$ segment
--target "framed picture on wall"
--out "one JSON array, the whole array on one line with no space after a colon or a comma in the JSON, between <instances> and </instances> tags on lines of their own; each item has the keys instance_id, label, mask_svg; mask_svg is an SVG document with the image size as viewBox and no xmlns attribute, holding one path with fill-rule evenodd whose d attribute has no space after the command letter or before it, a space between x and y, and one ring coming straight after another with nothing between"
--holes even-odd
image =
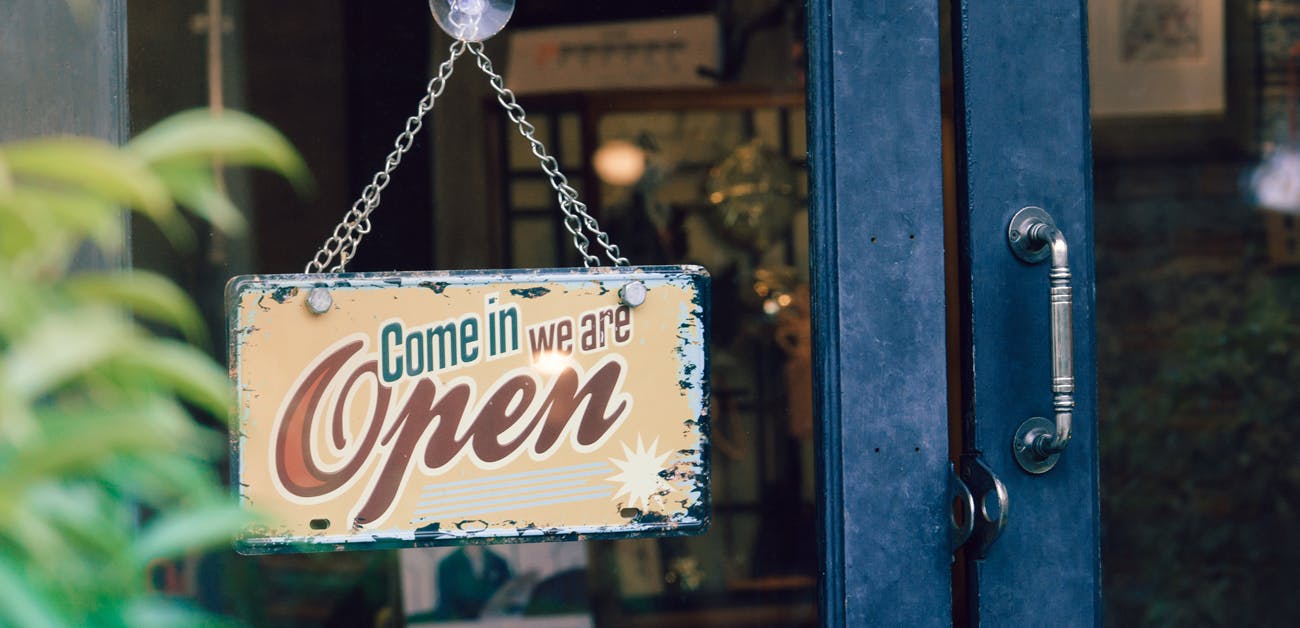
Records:
<instances>
[{"instance_id":1,"label":"framed picture on wall","mask_svg":"<svg viewBox=\"0 0 1300 628\"><path fill-rule=\"evenodd\" d=\"M1254 38L1247 3L1222 0L1089 0L1089 47L1095 154L1103 160L1169 156L1175 154L1236 154L1252 151Z\"/></svg>"},{"instance_id":2,"label":"framed picture on wall","mask_svg":"<svg viewBox=\"0 0 1300 628\"><path fill-rule=\"evenodd\" d=\"M1174 115L1221 114L1226 110L1224 0L1094 0L1089 3L1091 84L1093 116L1099 118L1150 115Z\"/></svg>"}]
</instances>

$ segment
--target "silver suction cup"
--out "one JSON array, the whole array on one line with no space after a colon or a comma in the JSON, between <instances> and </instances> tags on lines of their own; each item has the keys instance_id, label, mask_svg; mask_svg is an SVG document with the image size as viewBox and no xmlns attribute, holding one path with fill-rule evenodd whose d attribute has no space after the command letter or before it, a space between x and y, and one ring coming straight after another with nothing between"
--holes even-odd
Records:
<instances>
[{"instance_id":1,"label":"silver suction cup","mask_svg":"<svg viewBox=\"0 0 1300 628\"><path fill-rule=\"evenodd\" d=\"M431 10L437 24L452 37L465 41L482 41L502 31L512 14L515 6L515 0L429 0Z\"/></svg>"}]
</instances>

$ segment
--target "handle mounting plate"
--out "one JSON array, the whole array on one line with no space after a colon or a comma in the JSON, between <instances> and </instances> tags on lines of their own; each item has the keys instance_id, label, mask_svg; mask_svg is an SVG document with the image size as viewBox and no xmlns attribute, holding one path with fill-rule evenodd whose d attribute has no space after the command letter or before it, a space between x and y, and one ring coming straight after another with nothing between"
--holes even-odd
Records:
<instances>
[{"instance_id":1,"label":"handle mounting plate","mask_svg":"<svg viewBox=\"0 0 1300 628\"><path fill-rule=\"evenodd\" d=\"M1037 444L1044 435L1049 437L1055 433L1055 424L1042 417L1034 417L1024 421L1016 432L1012 443L1014 455L1019 465L1028 473L1036 475L1045 473L1055 466L1060 457L1060 452L1041 452L1037 450Z\"/></svg>"},{"instance_id":2,"label":"handle mounting plate","mask_svg":"<svg viewBox=\"0 0 1300 628\"><path fill-rule=\"evenodd\" d=\"M1046 259L1051 253L1051 244L1030 237L1030 229L1039 224L1045 224L1052 228L1056 227L1054 220L1048 212L1042 208L1034 206L1027 206L1017 211L1008 224L1008 243L1016 257L1027 263L1034 264Z\"/></svg>"}]
</instances>

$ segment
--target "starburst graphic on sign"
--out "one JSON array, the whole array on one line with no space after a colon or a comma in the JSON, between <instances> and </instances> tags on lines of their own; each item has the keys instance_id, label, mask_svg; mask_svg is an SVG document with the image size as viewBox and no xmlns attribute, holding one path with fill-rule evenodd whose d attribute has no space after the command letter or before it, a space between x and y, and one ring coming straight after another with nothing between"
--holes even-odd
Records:
<instances>
[{"instance_id":1,"label":"starburst graphic on sign","mask_svg":"<svg viewBox=\"0 0 1300 628\"><path fill-rule=\"evenodd\" d=\"M620 483L619 491L615 494L614 499L628 495L627 507L635 508L639 502L647 510L650 506L650 500L652 496L662 504L662 497L658 495L662 490L671 488L660 475L665 462L671 454L671 450L660 455L657 451L657 438L646 448L640 435L638 435L635 452L625 443L621 444L625 456L623 460L613 458L609 460L620 469L620 473L605 479L608 481Z\"/></svg>"}]
</instances>

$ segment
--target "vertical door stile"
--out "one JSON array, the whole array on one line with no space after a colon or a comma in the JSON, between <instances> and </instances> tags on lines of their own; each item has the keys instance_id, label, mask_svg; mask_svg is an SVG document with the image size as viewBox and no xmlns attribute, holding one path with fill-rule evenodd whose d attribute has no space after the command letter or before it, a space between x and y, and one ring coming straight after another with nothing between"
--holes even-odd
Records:
<instances>
[{"instance_id":1,"label":"vertical door stile","mask_svg":"<svg viewBox=\"0 0 1300 628\"><path fill-rule=\"evenodd\" d=\"M810 146L813 188L811 205L813 306L817 395L822 566L821 609L824 626L902 625L937 626L951 623L951 586L947 495L948 449L946 382L944 241L938 3L902 3L895 0L810 0L808 7Z\"/></svg>"},{"instance_id":2,"label":"vertical door stile","mask_svg":"<svg viewBox=\"0 0 1300 628\"><path fill-rule=\"evenodd\" d=\"M1092 191L1085 4L1082 0L1029 0L1013 3L960 0L954 4L959 230L962 298L964 463L979 458L1005 483L1010 499L1006 528L984 558L968 561L969 611L972 625L1004 626L1041 624L1046 621L1071 626L1099 625L1100 613L1093 252L1092 247ZM1053 373L1047 264L1028 264L1017 259L1009 245L1008 221L1025 206L1043 207L1055 220L1067 240L1072 273L1075 400L1073 438L1052 470L1035 476L1019 468L1012 451L1013 434L1027 418L1053 416Z\"/></svg>"}]
</instances>

